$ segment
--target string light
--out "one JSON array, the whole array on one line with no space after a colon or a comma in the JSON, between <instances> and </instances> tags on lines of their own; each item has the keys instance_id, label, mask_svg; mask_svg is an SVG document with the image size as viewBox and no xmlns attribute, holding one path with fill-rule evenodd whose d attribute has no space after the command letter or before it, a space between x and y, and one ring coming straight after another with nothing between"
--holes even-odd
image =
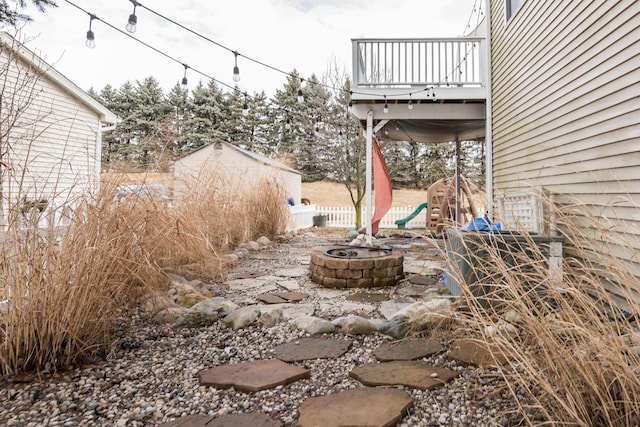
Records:
<instances>
[{"instance_id":1,"label":"string light","mask_svg":"<svg viewBox=\"0 0 640 427\"><path fill-rule=\"evenodd\" d=\"M387 97L388 96L384 95L384 106L383 111L386 115L389 111L387 100Z\"/></svg>"},{"instance_id":2,"label":"string light","mask_svg":"<svg viewBox=\"0 0 640 427\"><path fill-rule=\"evenodd\" d=\"M137 24L136 7L140 4L135 0L130 0L133 5L133 13L129 15L128 22L126 26L126 30L130 33L135 33L137 29Z\"/></svg>"},{"instance_id":3,"label":"string light","mask_svg":"<svg viewBox=\"0 0 640 427\"><path fill-rule=\"evenodd\" d=\"M242 114L243 116L247 116L249 111L249 109L247 101L247 94L245 91L244 96L244 102L242 108Z\"/></svg>"},{"instance_id":4,"label":"string light","mask_svg":"<svg viewBox=\"0 0 640 427\"><path fill-rule=\"evenodd\" d=\"M187 70L190 67L186 64L183 64L184 68L184 75L181 82L185 89L188 84L188 80L186 76Z\"/></svg>"},{"instance_id":5,"label":"string light","mask_svg":"<svg viewBox=\"0 0 640 427\"><path fill-rule=\"evenodd\" d=\"M413 109L413 104L411 96L411 94L409 94L408 109L411 110Z\"/></svg>"},{"instance_id":6,"label":"string light","mask_svg":"<svg viewBox=\"0 0 640 427\"><path fill-rule=\"evenodd\" d=\"M239 68L237 64L237 61L239 53L236 51L233 52L234 56L235 64L233 68L233 79L235 82L239 82L240 80L240 75Z\"/></svg>"},{"instance_id":7,"label":"string light","mask_svg":"<svg viewBox=\"0 0 640 427\"><path fill-rule=\"evenodd\" d=\"M304 103L304 98L303 93L301 88L299 88L297 92L297 102L301 104Z\"/></svg>"},{"instance_id":8,"label":"string light","mask_svg":"<svg viewBox=\"0 0 640 427\"><path fill-rule=\"evenodd\" d=\"M92 30L92 21L98 17L94 16L96 15L90 14L90 19L89 28L86 34L86 41L85 43L87 47L92 49L96 46L94 33Z\"/></svg>"},{"instance_id":9,"label":"string light","mask_svg":"<svg viewBox=\"0 0 640 427\"><path fill-rule=\"evenodd\" d=\"M285 129L289 130L291 127L291 125L289 117L287 116L285 123Z\"/></svg>"}]
</instances>

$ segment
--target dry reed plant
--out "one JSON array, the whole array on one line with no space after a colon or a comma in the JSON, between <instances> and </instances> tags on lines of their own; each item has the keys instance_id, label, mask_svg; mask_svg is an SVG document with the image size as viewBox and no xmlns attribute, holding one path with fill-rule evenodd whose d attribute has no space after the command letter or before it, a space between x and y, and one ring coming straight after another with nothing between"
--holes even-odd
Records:
<instances>
[{"instance_id":1,"label":"dry reed plant","mask_svg":"<svg viewBox=\"0 0 640 427\"><path fill-rule=\"evenodd\" d=\"M75 215L63 233L53 227L41 228L43 212L33 208L26 214L16 207L10 210L8 231L1 247L0 280L3 290L0 299L7 299L6 313L0 316L0 375L30 370L64 369L87 358L106 355L116 334L128 325L137 302L165 283L164 269L197 262L201 274L219 274L223 265L219 260L226 251L240 243L261 235L273 236L283 231L288 212L282 187L268 180L248 192L244 189L219 186L194 187L190 191L189 203L172 207L163 198L131 196L120 202L114 200L115 188L106 184L99 195L76 202ZM208 183L217 182L221 177L211 176Z\"/></svg>"},{"instance_id":2,"label":"dry reed plant","mask_svg":"<svg viewBox=\"0 0 640 427\"><path fill-rule=\"evenodd\" d=\"M624 426L640 426L640 379L637 368L639 361L640 329L628 313L640 313L637 297L638 280L629 272L628 265L615 256L621 248L633 250L633 243L610 233L613 229L581 204L557 205L545 199L556 225L564 240L565 250L561 277L549 267L549 244L542 243L522 230L514 230L516 237L495 233L482 233L487 238L483 239L475 232L464 232L464 245L456 252L465 253L470 265L457 261L449 263L449 276L454 282L470 284L461 286L461 312L465 327L460 332L484 340L493 350L495 361L506 355L510 362L501 368L501 373L512 396L517 402L518 412L506 415L521 425ZM625 311L618 306L623 299L626 304Z\"/></svg>"}]
</instances>

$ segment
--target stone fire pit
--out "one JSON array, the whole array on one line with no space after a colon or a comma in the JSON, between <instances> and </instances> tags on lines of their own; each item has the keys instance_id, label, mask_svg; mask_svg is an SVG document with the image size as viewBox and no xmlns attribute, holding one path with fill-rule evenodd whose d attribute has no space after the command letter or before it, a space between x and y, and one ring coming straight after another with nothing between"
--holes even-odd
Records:
<instances>
[{"instance_id":1,"label":"stone fire pit","mask_svg":"<svg viewBox=\"0 0 640 427\"><path fill-rule=\"evenodd\" d=\"M403 277L403 254L389 249L344 246L340 247L319 248L312 251L310 265L311 279L322 286L332 288L363 288L387 286L395 286Z\"/></svg>"}]
</instances>

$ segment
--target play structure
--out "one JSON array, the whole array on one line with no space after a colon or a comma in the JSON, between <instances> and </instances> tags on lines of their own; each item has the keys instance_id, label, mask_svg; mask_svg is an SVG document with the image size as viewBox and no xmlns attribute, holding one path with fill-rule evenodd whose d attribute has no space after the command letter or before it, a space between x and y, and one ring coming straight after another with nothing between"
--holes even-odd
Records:
<instances>
[{"instance_id":1,"label":"play structure","mask_svg":"<svg viewBox=\"0 0 640 427\"><path fill-rule=\"evenodd\" d=\"M407 217L395 221L396 226L400 229L404 229L407 223L421 212L426 209L427 223L427 229L431 231L440 232L446 224L450 224L454 223L463 224L476 218L482 216L474 200L474 193L478 192L473 184L470 185L464 176L459 175L459 186L457 184L455 177L451 178L442 178L427 188L427 202L423 203ZM460 191L460 195L457 207L456 200L456 189L459 187Z\"/></svg>"}]
</instances>

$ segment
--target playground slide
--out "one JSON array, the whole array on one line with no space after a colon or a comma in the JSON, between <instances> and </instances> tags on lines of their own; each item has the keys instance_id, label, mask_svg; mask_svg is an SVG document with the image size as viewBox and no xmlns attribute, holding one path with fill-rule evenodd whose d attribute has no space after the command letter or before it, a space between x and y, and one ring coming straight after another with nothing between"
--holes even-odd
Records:
<instances>
[{"instance_id":1,"label":"playground slide","mask_svg":"<svg viewBox=\"0 0 640 427\"><path fill-rule=\"evenodd\" d=\"M404 218L396 220L394 223L395 223L398 229L404 229L407 222L411 221L414 218L424 209L427 207L427 202L423 202L425 203L420 204L410 215Z\"/></svg>"}]
</instances>

